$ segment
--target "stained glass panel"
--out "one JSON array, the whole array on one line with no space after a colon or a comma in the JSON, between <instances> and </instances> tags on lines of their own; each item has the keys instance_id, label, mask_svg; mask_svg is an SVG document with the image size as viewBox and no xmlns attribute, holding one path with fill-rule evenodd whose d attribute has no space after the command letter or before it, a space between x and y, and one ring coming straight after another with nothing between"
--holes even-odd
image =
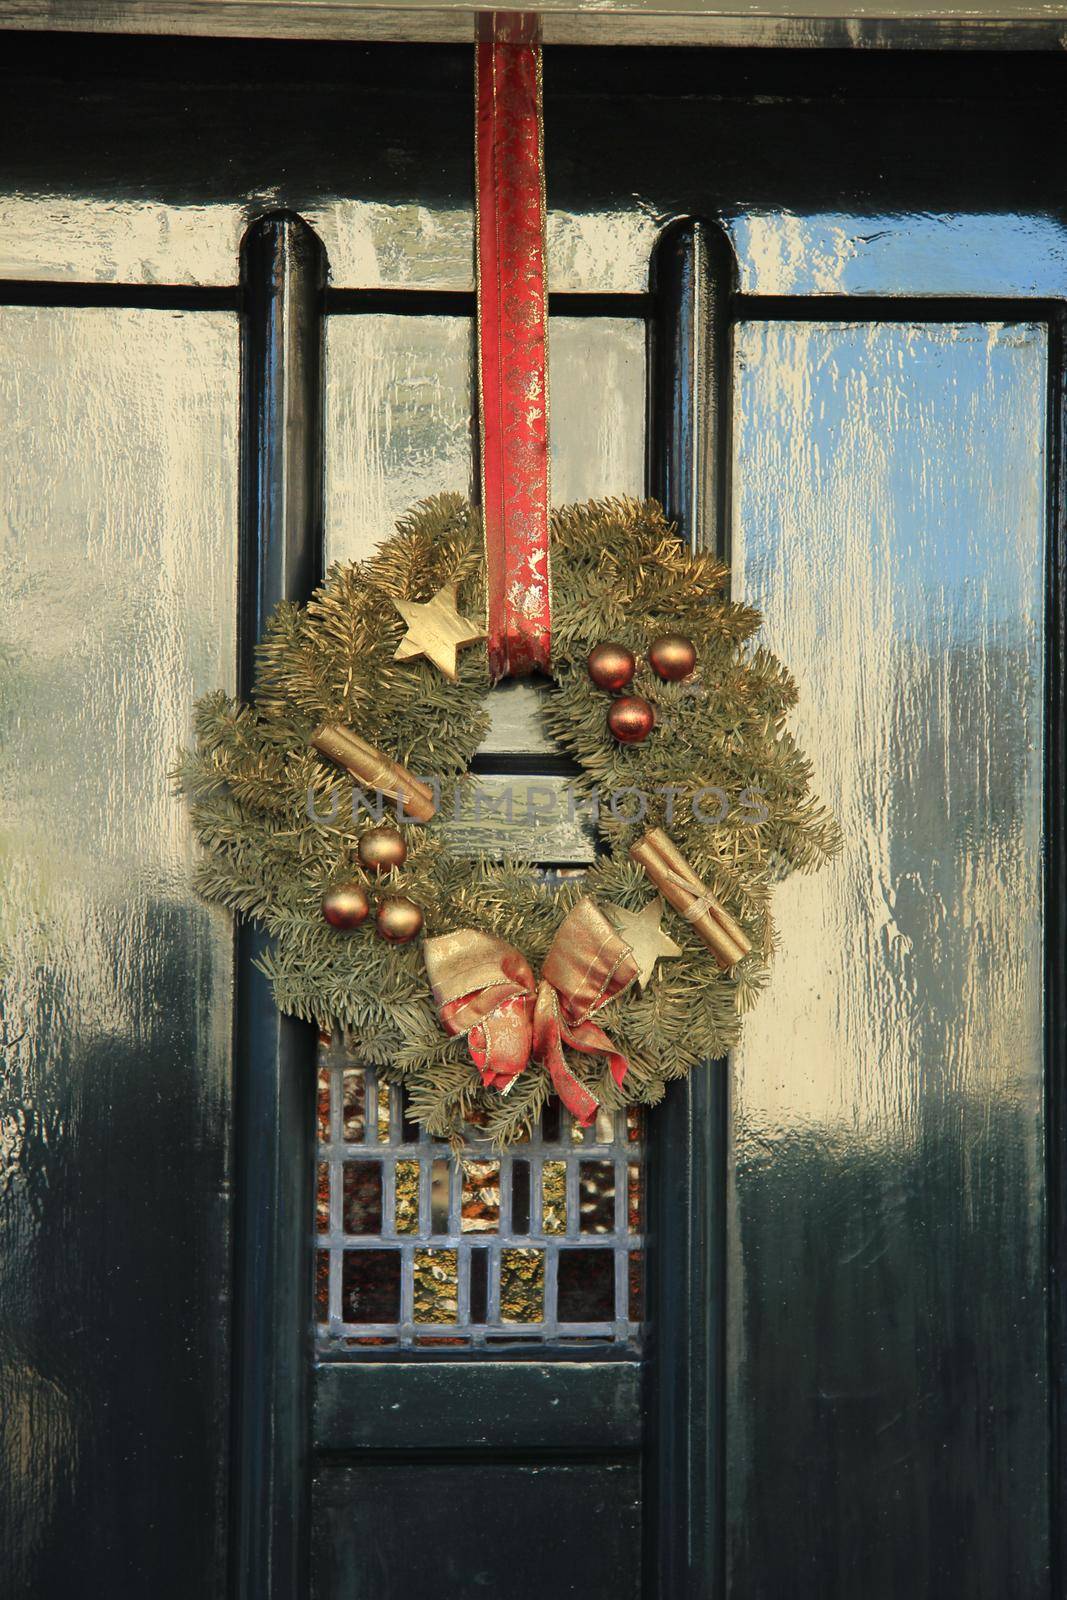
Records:
<instances>
[{"instance_id":1,"label":"stained glass panel","mask_svg":"<svg viewBox=\"0 0 1067 1600\"><path fill-rule=\"evenodd\" d=\"M400 1090L379 1080L373 1069L359 1067L338 1043L320 1050L316 1220L317 1256L315 1300L319 1349L326 1352L367 1345L503 1344L566 1338L630 1344L640 1329L641 1235L641 1124L630 1112L601 1112L593 1126L581 1130L556 1104L547 1109L534 1135L501 1156L491 1150L479 1125L469 1126L466 1147L457 1157L405 1116Z\"/></svg>"}]
</instances>

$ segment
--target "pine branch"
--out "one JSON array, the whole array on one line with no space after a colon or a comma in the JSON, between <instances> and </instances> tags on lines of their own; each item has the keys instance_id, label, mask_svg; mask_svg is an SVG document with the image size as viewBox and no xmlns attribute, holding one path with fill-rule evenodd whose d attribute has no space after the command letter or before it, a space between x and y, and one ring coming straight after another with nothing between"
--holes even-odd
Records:
<instances>
[{"instance_id":1,"label":"pine branch","mask_svg":"<svg viewBox=\"0 0 1067 1600\"><path fill-rule=\"evenodd\" d=\"M394 660L404 628L395 599L426 600L445 583L458 583L461 611L474 618L485 614L480 520L465 500L452 494L416 505L368 562L335 565L307 606L279 605L259 647L252 705L210 693L197 706L194 749L181 754L173 772L203 851L196 882L205 898L258 921L274 939L263 961L280 1008L346 1035L352 1049L405 1089L411 1112L437 1137L460 1140L474 1121L501 1147L523 1135L539 1118L552 1085L543 1067L531 1062L506 1096L482 1089L464 1039L446 1035L432 1002L419 944L394 949L377 937L371 921L346 936L326 925L319 905L328 888L355 879L372 895L403 894L423 907L427 935L470 926L495 934L520 950L538 972L566 912L582 893L635 910L647 904L652 887L627 854L640 827L665 826L700 877L746 929L753 951L730 972L721 973L689 923L668 909L666 925L683 955L662 963L644 993L630 989L603 1009L603 1026L631 1063L621 1092L600 1059L575 1054L571 1069L608 1106L658 1103L667 1082L727 1053L767 981L775 944L771 905L773 885L790 870L815 870L842 847L839 826L813 793L811 767L786 726L798 689L784 665L758 642L759 614L726 595L727 570L711 556L687 552L655 502L615 499L562 508L552 518L554 684L542 701L546 732L581 768L573 789L587 800L600 789L603 854L583 877L553 890L523 862L470 861L453 855L439 824L403 826L408 859L384 884L365 874L355 854L369 815L356 807L349 777L308 746L320 722L340 721L418 774L440 780L445 811L488 727L485 653L465 651L454 684L427 662ZM633 690L655 701L658 724L644 744L623 748L606 731L607 698L588 677L587 653L607 637L629 646L640 663ZM699 669L692 681L663 685L646 665L650 643L663 632L684 632L698 648ZM641 820L611 815L606 798L626 789L647 797ZM712 815L699 814L693 799L714 790L726 798Z\"/></svg>"}]
</instances>

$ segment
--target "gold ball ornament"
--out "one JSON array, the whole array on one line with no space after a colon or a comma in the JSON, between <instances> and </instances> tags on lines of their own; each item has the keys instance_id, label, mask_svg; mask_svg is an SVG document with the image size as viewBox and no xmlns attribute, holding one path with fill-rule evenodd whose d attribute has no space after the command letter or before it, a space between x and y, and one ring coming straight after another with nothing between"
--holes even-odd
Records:
<instances>
[{"instance_id":1,"label":"gold ball ornament","mask_svg":"<svg viewBox=\"0 0 1067 1600\"><path fill-rule=\"evenodd\" d=\"M697 653L692 641L686 637L675 633L657 637L649 647L648 658L654 670L662 680L670 682L679 681L689 676L696 667Z\"/></svg>"},{"instance_id":2,"label":"gold ball ornament","mask_svg":"<svg viewBox=\"0 0 1067 1600\"><path fill-rule=\"evenodd\" d=\"M639 744L648 736L655 724L655 712L653 706L644 698L637 696L624 696L614 701L609 709L607 719L609 730L621 744Z\"/></svg>"},{"instance_id":3,"label":"gold ball ornament","mask_svg":"<svg viewBox=\"0 0 1067 1600\"><path fill-rule=\"evenodd\" d=\"M598 688L614 692L625 688L632 680L636 667L636 658L629 649L618 643L607 642L594 647L587 659L588 671L593 682Z\"/></svg>"},{"instance_id":4,"label":"gold ball ornament","mask_svg":"<svg viewBox=\"0 0 1067 1600\"><path fill-rule=\"evenodd\" d=\"M400 944L405 943L416 937L423 925L423 914L421 909L411 901L402 897L383 900L378 909L376 921L379 934L390 943Z\"/></svg>"},{"instance_id":5,"label":"gold ball ornament","mask_svg":"<svg viewBox=\"0 0 1067 1600\"><path fill-rule=\"evenodd\" d=\"M322 901L322 914L329 926L342 931L351 931L365 921L370 912L370 904L366 891L358 883L347 883L328 890Z\"/></svg>"},{"instance_id":6,"label":"gold ball ornament","mask_svg":"<svg viewBox=\"0 0 1067 1600\"><path fill-rule=\"evenodd\" d=\"M404 839L398 830L392 828L376 829L362 836L358 844L358 857L361 864L369 870L381 874L402 866L407 858L407 849Z\"/></svg>"}]
</instances>

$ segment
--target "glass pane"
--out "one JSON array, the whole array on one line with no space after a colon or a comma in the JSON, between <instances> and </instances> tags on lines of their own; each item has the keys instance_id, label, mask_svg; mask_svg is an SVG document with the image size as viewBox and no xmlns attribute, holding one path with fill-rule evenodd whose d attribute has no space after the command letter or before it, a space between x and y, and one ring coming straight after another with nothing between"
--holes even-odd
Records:
<instances>
[{"instance_id":1,"label":"glass pane","mask_svg":"<svg viewBox=\"0 0 1067 1600\"><path fill-rule=\"evenodd\" d=\"M475 1324L485 1324L488 1316L488 1274L489 1252L484 1249L476 1249L471 1251L470 1264L470 1312L471 1322Z\"/></svg>"},{"instance_id":2,"label":"glass pane","mask_svg":"<svg viewBox=\"0 0 1067 1600\"><path fill-rule=\"evenodd\" d=\"M582 1161L579 1167L579 1226L582 1233L604 1233L613 1232L615 1228L615 1171L613 1163L598 1161Z\"/></svg>"},{"instance_id":3,"label":"glass pane","mask_svg":"<svg viewBox=\"0 0 1067 1600\"><path fill-rule=\"evenodd\" d=\"M640 1232L642 1225L642 1176L640 1164L630 1162L627 1169L627 1207L628 1227L631 1232Z\"/></svg>"},{"instance_id":4,"label":"glass pane","mask_svg":"<svg viewBox=\"0 0 1067 1600\"><path fill-rule=\"evenodd\" d=\"M536 1323L542 1320L544 1308L544 1254L541 1250L526 1248L510 1248L502 1251L500 1261L500 1290L501 1320L505 1323Z\"/></svg>"},{"instance_id":5,"label":"glass pane","mask_svg":"<svg viewBox=\"0 0 1067 1600\"><path fill-rule=\"evenodd\" d=\"M627 1274L628 1294L629 1298L628 1315L631 1322L640 1322L643 1317L644 1269L644 1257L642 1251L631 1251L628 1257Z\"/></svg>"},{"instance_id":6,"label":"glass pane","mask_svg":"<svg viewBox=\"0 0 1067 1600\"><path fill-rule=\"evenodd\" d=\"M395 1227L398 1234L417 1232L419 1227L419 1184L420 1170L418 1161L403 1159L396 1161L394 1178L395 1186Z\"/></svg>"},{"instance_id":7,"label":"glass pane","mask_svg":"<svg viewBox=\"0 0 1067 1600\"><path fill-rule=\"evenodd\" d=\"M365 1074L362 1070L355 1069L343 1071L343 1094L342 1137L346 1142L359 1143L363 1141L365 1130Z\"/></svg>"},{"instance_id":8,"label":"glass pane","mask_svg":"<svg viewBox=\"0 0 1067 1600\"><path fill-rule=\"evenodd\" d=\"M458 1258L456 1249L416 1250L414 1260L414 1321L420 1324L455 1323L458 1313Z\"/></svg>"},{"instance_id":9,"label":"glass pane","mask_svg":"<svg viewBox=\"0 0 1067 1600\"><path fill-rule=\"evenodd\" d=\"M390 1090L387 1084L380 1082L377 1089L376 1104L376 1118L377 1138L379 1143L388 1143L390 1139L391 1127L391 1099Z\"/></svg>"},{"instance_id":10,"label":"glass pane","mask_svg":"<svg viewBox=\"0 0 1067 1600\"><path fill-rule=\"evenodd\" d=\"M542 1168L542 1231L546 1234L565 1234L567 1225L566 1178L567 1165L563 1160L545 1161Z\"/></svg>"},{"instance_id":11,"label":"glass pane","mask_svg":"<svg viewBox=\"0 0 1067 1600\"><path fill-rule=\"evenodd\" d=\"M559 1258L557 1284L558 1316L561 1323L610 1321L614 1316L614 1252L604 1249L575 1249L562 1252Z\"/></svg>"},{"instance_id":12,"label":"glass pane","mask_svg":"<svg viewBox=\"0 0 1067 1600\"><path fill-rule=\"evenodd\" d=\"M396 1250L353 1249L342 1253L342 1313L345 1321L354 1324L393 1324L398 1320L400 1307L400 1253Z\"/></svg>"},{"instance_id":13,"label":"glass pane","mask_svg":"<svg viewBox=\"0 0 1067 1600\"><path fill-rule=\"evenodd\" d=\"M449 1159L442 1156L433 1161L431 1169L431 1232L436 1235L446 1235L449 1231L451 1204L451 1167Z\"/></svg>"},{"instance_id":14,"label":"glass pane","mask_svg":"<svg viewBox=\"0 0 1067 1600\"><path fill-rule=\"evenodd\" d=\"M626 494L641 497L645 492L645 436L646 326L638 319L553 317L550 322L551 425L551 483L553 504L563 504L602 496Z\"/></svg>"},{"instance_id":15,"label":"glass pane","mask_svg":"<svg viewBox=\"0 0 1067 1600\"><path fill-rule=\"evenodd\" d=\"M416 500L447 491L471 494L473 479L471 421L473 329L464 317L332 316L327 325L326 406L326 561L364 558L390 533L396 520Z\"/></svg>"},{"instance_id":16,"label":"glass pane","mask_svg":"<svg viewBox=\"0 0 1067 1600\"><path fill-rule=\"evenodd\" d=\"M328 1070L320 1065L317 1073L316 1120L317 1136L320 1143L327 1143L330 1139L331 1115L330 1092L331 1079Z\"/></svg>"},{"instance_id":17,"label":"glass pane","mask_svg":"<svg viewBox=\"0 0 1067 1600\"><path fill-rule=\"evenodd\" d=\"M318 1323L325 1324L329 1315L329 1301L330 1251L323 1249L315 1251L315 1318Z\"/></svg>"},{"instance_id":18,"label":"glass pane","mask_svg":"<svg viewBox=\"0 0 1067 1600\"><path fill-rule=\"evenodd\" d=\"M329 1232L330 1169L328 1163L320 1162L317 1168L316 1197L316 1231L321 1234Z\"/></svg>"},{"instance_id":19,"label":"glass pane","mask_svg":"<svg viewBox=\"0 0 1067 1600\"><path fill-rule=\"evenodd\" d=\"M815 766L816 787L843 820L845 855L820 875L790 878L774 895L781 940L767 997L751 1014L735 1064L735 1193L730 1250L736 1273L728 1435L746 1442L731 1462L732 1515L753 1550L774 1544L770 1507L805 1503L809 1445L831 1428L851 1467L857 1504L889 1508L882 1538L901 1541L928 1512L929 1463L951 1477L961 1418L994 1418L999 1502L973 1507L979 1525L1029 1525L1035 1562L1045 1536L1044 1378L1042 795L1047 334L1040 325L746 324L736 331L735 592L764 609L768 643L796 672L802 698L792 725ZM984 1307L994 1299L1012 1305L1013 1338L1004 1341ZM944 1378L963 1349L969 1376L965 1400Z\"/></svg>"},{"instance_id":20,"label":"glass pane","mask_svg":"<svg viewBox=\"0 0 1067 1600\"><path fill-rule=\"evenodd\" d=\"M354 1235L376 1235L382 1231L382 1167L378 1161L352 1161L343 1165L343 1224L345 1232Z\"/></svg>"},{"instance_id":21,"label":"glass pane","mask_svg":"<svg viewBox=\"0 0 1067 1600\"><path fill-rule=\"evenodd\" d=\"M601 1106L596 1113L595 1126L595 1138L597 1143L608 1144L613 1142L615 1134L615 1114Z\"/></svg>"},{"instance_id":22,"label":"glass pane","mask_svg":"<svg viewBox=\"0 0 1067 1600\"><path fill-rule=\"evenodd\" d=\"M500 1163L494 1160L463 1160L462 1167L461 1228L463 1232L495 1232L499 1226L500 1202Z\"/></svg>"},{"instance_id":23,"label":"glass pane","mask_svg":"<svg viewBox=\"0 0 1067 1600\"><path fill-rule=\"evenodd\" d=\"M524 1160L514 1160L511 1167L512 1177L512 1229L515 1234L520 1236L529 1232L530 1220L530 1163Z\"/></svg>"}]
</instances>

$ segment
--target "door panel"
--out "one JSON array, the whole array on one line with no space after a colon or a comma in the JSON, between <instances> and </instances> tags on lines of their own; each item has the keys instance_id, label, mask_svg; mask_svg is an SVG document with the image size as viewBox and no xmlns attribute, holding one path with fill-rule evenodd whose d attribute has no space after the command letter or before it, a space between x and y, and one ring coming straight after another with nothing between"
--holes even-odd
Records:
<instances>
[{"instance_id":1,"label":"door panel","mask_svg":"<svg viewBox=\"0 0 1067 1600\"><path fill-rule=\"evenodd\" d=\"M1067 220L1058 165L1065 63L778 52L552 51L546 61L555 498L643 490L649 258L666 221L684 212L720 218L737 257L738 299L722 273L718 307L737 322L736 365L711 375L734 414L734 572L802 683L798 729L851 840L837 868L779 891L783 954L733 1070L733 1175L720 1180L725 1131L695 1125L682 1087L654 1122L652 1159L672 1178L659 1222L705 1295L662 1281L655 1302L699 1346L700 1382L644 1389L641 1360L419 1352L312 1366L311 1230L303 1327L300 1241L237 1323L238 1432L267 1506L226 1489L232 1006L229 929L192 897L189 838L165 777L197 691L235 678L238 247L249 218L283 205L311 221L328 256L326 320L326 559L365 554L415 496L472 485L470 50L6 37L2 87L18 137L0 147L1 417L4 565L5 936L14 946L1 1119L1 1539L15 1584L48 1600L77 1580L116 1595L222 1593L228 1515L258 1562L230 1575L265 1600L301 1600L309 1591L302 1486L316 1473L315 1577L322 1600L396 1591L637 1594L640 1514L676 1551L672 1592L755 1597L1060 1594L1047 1546L1059 1518L1050 1405L1062 1354L1044 1339L1048 1285L1042 991L1044 628L1046 390L1056 307L928 306L929 296L1055 298L1067 285ZM496 694L486 766L541 759L530 692ZM295 1161L272 1168L241 1146L291 1245ZM687 1482L657 1481L639 1447L668 1417ZM275 1021L265 1000L259 1032L238 1024L242 1084ZM290 1410L259 1404L257 1349L285 1388ZM274 1150L302 1139L303 1108L286 1104ZM828 295L855 297L844 324L810 303ZM269 1520L285 1526L292 1566L273 1560ZM717 1365L722 1305L731 1328L727 1369ZM663 1328L644 1329L645 1377Z\"/></svg>"},{"instance_id":2,"label":"door panel","mask_svg":"<svg viewBox=\"0 0 1067 1600\"><path fill-rule=\"evenodd\" d=\"M582 1600L611 1593L620 1600L638 1600L640 1589L640 1484L638 1462L490 1464L475 1459L460 1463L378 1465L327 1468L319 1482L314 1533L317 1594L347 1600L381 1600L382 1595L432 1594L440 1600L470 1600L471 1595L499 1593L529 1581L531 1590Z\"/></svg>"},{"instance_id":3,"label":"door panel","mask_svg":"<svg viewBox=\"0 0 1067 1600\"><path fill-rule=\"evenodd\" d=\"M744 293L1062 296L1067 288L1067 234L1058 165L1046 155L1058 147L1063 89L1061 63L1053 57L834 51L567 49L549 51L545 71L550 273L553 291L641 293L658 232L672 215L722 215L735 246ZM233 286L240 239L252 217L281 204L306 216L325 244L336 289L470 291L472 287L471 125L472 64L469 50L303 43L100 40L7 34L6 110L19 135L0 150L0 277L98 284Z\"/></svg>"},{"instance_id":4,"label":"door panel","mask_svg":"<svg viewBox=\"0 0 1067 1600\"><path fill-rule=\"evenodd\" d=\"M442 492L471 493L474 473L473 329L470 317L459 307L456 314L418 316L375 313L330 316L327 326L326 409L326 561L365 558L416 500ZM553 501L568 502L606 494L642 494L644 485L645 323L640 317L552 317L550 334Z\"/></svg>"},{"instance_id":5,"label":"door panel","mask_svg":"<svg viewBox=\"0 0 1067 1600\"><path fill-rule=\"evenodd\" d=\"M924 212L818 211L808 215L753 208L734 220L729 231L740 262L741 292L761 296L857 295L917 296L1062 297L1067 293L1067 239L1061 217L1012 208L1000 213L982 210Z\"/></svg>"},{"instance_id":6,"label":"door panel","mask_svg":"<svg viewBox=\"0 0 1067 1600\"><path fill-rule=\"evenodd\" d=\"M552 1538L537 1557L537 1582L563 1594L638 1594L640 1582L640 1372L628 1345L629 1267L642 1223L628 1213L627 1158L640 1159L623 1117L616 1146L576 1144L581 1129L565 1126L515 1152L528 1190L526 1226L512 1215L512 1161L488 1176L500 1210L490 1233L468 1233L458 1224L460 1171L450 1173L452 1223L430 1226L431 1168L444 1167L448 1149L413 1142L394 1091L391 1116L350 1057L320 1102L320 1247L318 1320L320 1361L315 1378L315 1441L321 1452L314 1478L312 1587L319 1600L431 1589L445 1597L520 1582L513 1565L527 1529L551 1525ZM451 316L344 313L328 318L326 389L326 560L365 557L415 499L444 490L471 492L475 425L472 323L466 305ZM554 500L644 491L646 331L642 317L552 317L550 324ZM509 791L521 812L516 762L535 777L545 742L536 722L536 692L518 684L508 693L481 755L491 774L494 754L506 753ZM591 1244L610 1273L610 1302L573 1313L557 1299L557 1255ZM622 1245L578 1232L579 1157L614 1158L611 1208ZM374 1221L366 1238L354 1238L344 1220L346 1175L369 1179ZM537 1259L540 1274L509 1307L508 1258ZM483 1367L463 1368L461 1351L436 1347L468 1343L472 1321ZM471 1245L485 1265L484 1308L475 1314ZM542 822L532 853L565 860ZM357 1361L402 1339L407 1360ZM411 1190L402 1226L395 1201L402 1180ZM430 1348L460 1360L418 1365ZM366 1427L367 1408L386 1413L381 1426ZM607 1551L589 1530L611 1529ZM403 1257L395 1283L384 1264ZM550 1171L561 1193L549 1203ZM581 838L578 859L589 860L588 841ZM499 1250L500 1235L519 1244ZM598 1124L597 1140L615 1137Z\"/></svg>"},{"instance_id":7,"label":"door panel","mask_svg":"<svg viewBox=\"0 0 1067 1600\"><path fill-rule=\"evenodd\" d=\"M445 492L471 493L473 485L473 439L471 429L473 334L470 316L367 314L327 318L325 385L325 561L365 559L416 499Z\"/></svg>"},{"instance_id":8,"label":"door panel","mask_svg":"<svg viewBox=\"0 0 1067 1600\"><path fill-rule=\"evenodd\" d=\"M734 1063L731 1344L728 1421L733 1593L789 1595L798 1571L820 1571L839 1593L1038 1595L1047 1576L1045 1201L1043 1191L1043 767L1047 330L1039 324L840 324L744 322L736 331L734 590L765 610L768 642L795 670L802 696L795 727L845 828L846 852L825 874L781 885L775 899L783 945L775 961L773 1003L756 1009Z\"/></svg>"},{"instance_id":9,"label":"door panel","mask_svg":"<svg viewBox=\"0 0 1067 1600\"><path fill-rule=\"evenodd\" d=\"M6 1315L0 1346L0 1444L6 1463L0 1518L5 1594L53 1597L92 1573L94 1593L206 1594L204 1573L223 1571L224 1531L217 1514L226 1485L229 1114L232 1012L232 936L227 919L202 906L191 889L191 833L166 777L200 691L235 680L237 322L233 314L16 307L0 310L0 482L4 487L0 613L3 731L0 777L4 882L0 940L5 996L0 1114L0 1292Z\"/></svg>"}]
</instances>

